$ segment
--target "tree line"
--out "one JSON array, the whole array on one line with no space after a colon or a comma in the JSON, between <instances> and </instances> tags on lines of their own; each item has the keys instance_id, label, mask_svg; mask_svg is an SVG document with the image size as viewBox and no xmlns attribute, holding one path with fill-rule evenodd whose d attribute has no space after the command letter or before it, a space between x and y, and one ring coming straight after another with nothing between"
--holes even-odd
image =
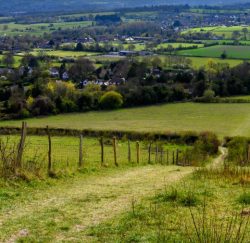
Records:
<instances>
[{"instance_id":1,"label":"tree line","mask_svg":"<svg viewBox=\"0 0 250 243\"><path fill-rule=\"evenodd\" d=\"M62 63L58 69L58 76L53 76L48 68L51 61L44 56L35 57L29 54L23 57L19 68L10 68L3 71L0 76L0 94L2 106L1 113L1 118L14 118L45 115L69 112L84 111L104 109L116 109L122 107L130 107L180 101L193 100L203 97L207 98L218 96L245 95L250 93L250 63L246 62L232 68L227 64L214 63L211 59L206 65L197 70L192 68L189 59L171 56L167 56L164 58L154 57L150 57L142 59L132 58L104 64L97 67L90 59L80 58L72 63ZM67 73L67 79L63 79L64 74Z\"/></svg>"}]
</instances>

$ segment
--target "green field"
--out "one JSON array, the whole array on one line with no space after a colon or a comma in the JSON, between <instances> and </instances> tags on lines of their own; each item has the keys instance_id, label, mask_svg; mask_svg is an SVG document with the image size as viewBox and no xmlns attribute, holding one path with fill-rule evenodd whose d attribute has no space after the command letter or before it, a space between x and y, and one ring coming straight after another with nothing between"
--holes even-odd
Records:
<instances>
[{"instance_id":1,"label":"green field","mask_svg":"<svg viewBox=\"0 0 250 243\"><path fill-rule=\"evenodd\" d=\"M23 35L27 34L36 35L41 35L46 32L47 33L49 33L55 31L59 28L63 29L74 28L91 26L92 22L88 21L84 21L86 22L63 22L51 23L31 24L18 24L11 22L13 23L4 24L0 24L0 35L9 35L13 36L16 35Z\"/></svg>"},{"instance_id":2,"label":"green field","mask_svg":"<svg viewBox=\"0 0 250 243\"><path fill-rule=\"evenodd\" d=\"M232 36L233 31L239 31L243 37L242 29L246 27L244 26L228 26L230 27L224 26L213 26L211 27L204 27L194 28L183 31L183 34L198 32L211 32L219 36L222 36L227 39L230 39ZM248 31L250 31L250 27L248 25Z\"/></svg>"},{"instance_id":3,"label":"green field","mask_svg":"<svg viewBox=\"0 0 250 243\"><path fill-rule=\"evenodd\" d=\"M93 56L98 55L98 53L92 52L83 52L71 51L55 50L51 50L35 49L31 54L35 55L39 55L41 52L44 55L60 57L71 57L75 58L85 56Z\"/></svg>"},{"instance_id":4,"label":"green field","mask_svg":"<svg viewBox=\"0 0 250 243\"><path fill-rule=\"evenodd\" d=\"M188 57L192 62L192 66L195 68L199 68L208 64L208 61L212 60L213 62L218 63L226 63L231 67L237 66L238 65L242 63L242 60L236 59L227 59L215 58L199 57Z\"/></svg>"},{"instance_id":5,"label":"green field","mask_svg":"<svg viewBox=\"0 0 250 243\"><path fill-rule=\"evenodd\" d=\"M12 65L16 68L19 67L19 66L21 62L22 57L18 55L14 56L14 65ZM3 56L4 55L0 55L0 63L1 63Z\"/></svg>"},{"instance_id":6,"label":"green field","mask_svg":"<svg viewBox=\"0 0 250 243\"><path fill-rule=\"evenodd\" d=\"M156 132L173 131L198 131L212 131L216 133L220 136L231 136L235 135L250 136L250 104L207 104L185 103L181 103L177 104L170 104L146 107L127 109L123 109L115 111L106 112L94 112L69 114L39 118L28 119L27 122L30 127L44 127L48 124L50 127L61 128L87 129L104 130L145 131L146 132L152 131ZM21 122L20 120L16 121L1 121L0 126L20 126Z\"/></svg>"},{"instance_id":7,"label":"green field","mask_svg":"<svg viewBox=\"0 0 250 243\"><path fill-rule=\"evenodd\" d=\"M161 43L163 44L159 44L157 47L157 49L163 48L167 48L169 45L176 49L179 48L187 48L191 47L196 46L199 48L204 47L204 44L188 43Z\"/></svg>"},{"instance_id":8,"label":"green field","mask_svg":"<svg viewBox=\"0 0 250 243\"><path fill-rule=\"evenodd\" d=\"M179 51L178 53L179 55L190 56L206 57L210 57L219 58L223 52L226 52L228 58L233 59L231 58L240 59L250 59L250 47L248 46L233 46L227 45L229 46L221 45L216 45L218 46L213 46L204 48L200 48L196 49Z\"/></svg>"}]
</instances>

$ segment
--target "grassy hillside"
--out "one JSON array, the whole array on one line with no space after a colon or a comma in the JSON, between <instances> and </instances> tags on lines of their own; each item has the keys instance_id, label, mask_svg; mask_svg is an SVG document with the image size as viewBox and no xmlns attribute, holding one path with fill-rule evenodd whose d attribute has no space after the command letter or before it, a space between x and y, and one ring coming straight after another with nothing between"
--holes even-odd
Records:
<instances>
[{"instance_id":1,"label":"grassy hillside","mask_svg":"<svg viewBox=\"0 0 250 243\"><path fill-rule=\"evenodd\" d=\"M32 127L44 127L48 125L52 127L62 128L91 129L105 130L109 129L118 130L151 131L186 131L190 130L199 131L212 131L221 136L232 135L241 135L250 136L250 104L205 104L183 103L171 104L155 106L135 108L131 109L124 109L113 111L68 114L41 118L28 119L28 125ZM1 121L0 126L20 126L21 122L20 120L16 121Z\"/></svg>"}]
</instances>

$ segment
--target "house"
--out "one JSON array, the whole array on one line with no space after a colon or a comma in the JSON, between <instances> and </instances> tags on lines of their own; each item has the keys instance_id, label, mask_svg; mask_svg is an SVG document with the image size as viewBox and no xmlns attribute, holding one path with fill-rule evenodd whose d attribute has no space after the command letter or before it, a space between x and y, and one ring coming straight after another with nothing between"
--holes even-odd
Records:
<instances>
[{"instance_id":1,"label":"house","mask_svg":"<svg viewBox=\"0 0 250 243\"><path fill-rule=\"evenodd\" d=\"M53 67L54 68L50 68L49 71L51 77L59 77L59 73L58 69Z\"/></svg>"},{"instance_id":2,"label":"house","mask_svg":"<svg viewBox=\"0 0 250 243\"><path fill-rule=\"evenodd\" d=\"M19 73L19 75L23 76L25 74L29 74L27 75L31 76L33 72L33 69L32 68L28 66L29 67L21 66L18 71Z\"/></svg>"},{"instance_id":3,"label":"house","mask_svg":"<svg viewBox=\"0 0 250 243\"><path fill-rule=\"evenodd\" d=\"M69 79L69 75L68 72L65 71L62 75L62 79L64 80L68 80Z\"/></svg>"},{"instance_id":4,"label":"house","mask_svg":"<svg viewBox=\"0 0 250 243\"><path fill-rule=\"evenodd\" d=\"M137 56L138 54L139 53L135 51L131 51L123 50L119 52L119 55L122 56Z\"/></svg>"}]
</instances>

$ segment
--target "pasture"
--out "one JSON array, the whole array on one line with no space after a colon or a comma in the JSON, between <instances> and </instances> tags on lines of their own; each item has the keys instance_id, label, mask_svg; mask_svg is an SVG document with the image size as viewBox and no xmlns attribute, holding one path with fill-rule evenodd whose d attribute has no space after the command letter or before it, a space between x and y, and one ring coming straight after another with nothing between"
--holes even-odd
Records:
<instances>
[{"instance_id":1,"label":"pasture","mask_svg":"<svg viewBox=\"0 0 250 243\"><path fill-rule=\"evenodd\" d=\"M182 32L184 34L198 32L210 32L214 33L214 34L225 38L226 39L231 39L233 31L239 31L242 37L244 36L242 30L245 26L209 26L207 27L203 27L188 29ZM249 25L247 28L249 32L250 28Z\"/></svg>"},{"instance_id":2,"label":"pasture","mask_svg":"<svg viewBox=\"0 0 250 243\"><path fill-rule=\"evenodd\" d=\"M44 33L49 33L55 31L60 28L61 29L68 29L84 27L91 26L92 22L88 21L83 21L81 22L59 22L51 23L31 24L17 24L13 22L5 24L0 24L0 35L4 35L8 36L8 35L12 36L19 35L23 35L28 34L40 36Z\"/></svg>"},{"instance_id":3,"label":"pasture","mask_svg":"<svg viewBox=\"0 0 250 243\"><path fill-rule=\"evenodd\" d=\"M178 51L178 54L181 55L188 56L207 57L219 58L225 52L227 56L227 58L231 59L235 58L236 59L250 59L250 47L248 46L239 46L221 45L217 45L215 46L214 46L203 48L194 49L190 50L186 50Z\"/></svg>"},{"instance_id":4,"label":"pasture","mask_svg":"<svg viewBox=\"0 0 250 243\"><path fill-rule=\"evenodd\" d=\"M100 111L84 113L64 114L55 116L27 119L28 125L31 127L44 127L47 125L56 128L89 129L98 130L114 130L129 131L160 132L169 131L173 132L188 131L195 131L199 132L204 131L213 131L221 137L226 136L234 136L238 135L245 136L250 136L250 104L210 104L188 103L179 103L177 104L169 104L135 108L112 111ZM1 121L0 126L20 126L20 120L13 120L11 121Z\"/></svg>"},{"instance_id":5,"label":"pasture","mask_svg":"<svg viewBox=\"0 0 250 243\"><path fill-rule=\"evenodd\" d=\"M216 63L221 63L221 64L225 63L232 67L236 66L242 63L242 60L236 59L229 59L213 58L209 58L209 59L206 57L188 57L192 62L192 67L197 68L201 68L199 67L205 66L207 65L209 60L211 60Z\"/></svg>"},{"instance_id":6,"label":"pasture","mask_svg":"<svg viewBox=\"0 0 250 243\"><path fill-rule=\"evenodd\" d=\"M95 52L82 52L72 51L54 50L36 49L30 53L34 55L39 55L41 52L44 55L50 56L61 57L61 58L68 57L76 58L80 57L89 56L94 56L99 54Z\"/></svg>"}]
</instances>

